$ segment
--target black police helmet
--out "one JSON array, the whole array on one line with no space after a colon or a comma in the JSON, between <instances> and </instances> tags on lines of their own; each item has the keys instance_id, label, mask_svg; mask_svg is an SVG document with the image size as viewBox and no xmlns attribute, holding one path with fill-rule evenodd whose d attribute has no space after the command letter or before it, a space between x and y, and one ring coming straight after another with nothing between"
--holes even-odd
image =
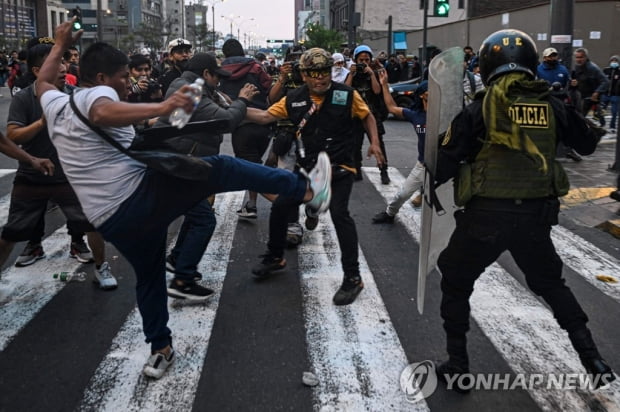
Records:
<instances>
[{"instance_id":1,"label":"black police helmet","mask_svg":"<svg viewBox=\"0 0 620 412\"><path fill-rule=\"evenodd\" d=\"M538 63L538 56L535 44L531 37L522 31L511 29L506 29L495 32L486 38L483 42L479 51L479 60L480 74L483 82L486 86L493 80L501 75L512 72L522 72L527 74L533 79L535 75Z\"/></svg>"}]
</instances>

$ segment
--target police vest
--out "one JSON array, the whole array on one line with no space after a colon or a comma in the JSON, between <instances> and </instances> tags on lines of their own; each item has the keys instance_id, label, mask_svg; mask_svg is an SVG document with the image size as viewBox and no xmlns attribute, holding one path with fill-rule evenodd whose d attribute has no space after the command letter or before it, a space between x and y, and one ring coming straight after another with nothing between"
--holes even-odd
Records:
<instances>
[{"instance_id":1,"label":"police vest","mask_svg":"<svg viewBox=\"0 0 620 412\"><path fill-rule=\"evenodd\" d=\"M560 163L555 160L556 144L556 130L555 117L551 105L546 98L527 97L514 100L508 110L508 116L503 120L519 125L535 145L546 161L546 168L541 160L523 150L515 150L494 141L488 132L482 148L471 165L471 191L470 195L490 198L509 199L523 199L542 198L552 196L563 196L568 192L569 184L566 174ZM512 128L518 135L518 128Z\"/></svg>"},{"instance_id":2,"label":"police vest","mask_svg":"<svg viewBox=\"0 0 620 412\"><path fill-rule=\"evenodd\" d=\"M313 161L321 151L326 151L332 163L349 166L353 166L353 154L354 140L352 131L354 123L352 116L353 89L343 84L332 82L319 111L314 113L308 120L302 131L302 139L308 159ZM286 99L286 106L289 117L295 125L299 124L312 105L308 87L305 85L288 93Z\"/></svg>"}]
</instances>

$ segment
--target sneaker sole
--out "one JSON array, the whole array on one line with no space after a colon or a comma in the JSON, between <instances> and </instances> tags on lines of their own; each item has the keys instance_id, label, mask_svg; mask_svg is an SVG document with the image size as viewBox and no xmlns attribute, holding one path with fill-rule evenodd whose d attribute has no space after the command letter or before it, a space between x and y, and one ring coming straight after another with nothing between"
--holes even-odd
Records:
<instances>
[{"instance_id":1,"label":"sneaker sole","mask_svg":"<svg viewBox=\"0 0 620 412\"><path fill-rule=\"evenodd\" d=\"M72 258L76 259L78 262L83 263L92 263L94 262L94 258L92 258L86 259L79 256L80 255L72 254L70 253L69 257Z\"/></svg>"},{"instance_id":2,"label":"sneaker sole","mask_svg":"<svg viewBox=\"0 0 620 412\"><path fill-rule=\"evenodd\" d=\"M46 256L44 253L43 255L35 257L34 259L24 262L16 262L15 265L17 267L25 267L33 264L37 261L42 259L46 257Z\"/></svg>"},{"instance_id":3,"label":"sneaker sole","mask_svg":"<svg viewBox=\"0 0 620 412\"><path fill-rule=\"evenodd\" d=\"M116 285L104 286L96 279L96 276L93 280L93 284L94 283L98 285L100 289L105 290L113 290L117 288L118 287L117 283Z\"/></svg>"},{"instance_id":4,"label":"sneaker sole","mask_svg":"<svg viewBox=\"0 0 620 412\"><path fill-rule=\"evenodd\" d=\"M178 299L182 299L190 301L200 302L205 301L211 298L215 293L205 296L198 296L184 293L172 288L167 288L167 293L170 297Z\"/></svg>"}]
</instances>

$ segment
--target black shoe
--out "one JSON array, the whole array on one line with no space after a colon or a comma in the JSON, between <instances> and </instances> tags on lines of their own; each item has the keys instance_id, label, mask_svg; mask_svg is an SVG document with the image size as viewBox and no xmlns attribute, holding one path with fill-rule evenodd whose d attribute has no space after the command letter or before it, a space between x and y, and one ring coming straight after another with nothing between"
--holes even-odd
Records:
<instances>
[{"instance_id":1,"label":"black shoe","mask_svg":"<svg viewBox=\"0 0 620 412\"><path fill-rule=\"evenodd\" d=\"M274 272L286 268L286 260L281 257L276 257L266 252L266 254L259 256L263 259L260 263L252 268L252 274L257 278L265 278L269 276Z\"/></svg>"},{"instance_id":2,"label":"black shoe","mask_svg":"<svg viewBox=\"0 0 620 412\"><path fill-rule=\"evenodd\" d=\"M620 188L619 190L613 191L610 193L609 197L612 198L612 199L620 202Z\"/></svg>"},{"instance_id":3,"label":"black shoe","mask_svg":"<svg viewBox=\"0 0 620 412\"><path fill-rule=\"evenodd\" d=\"M383 211L375 215L372 219L372 223L378 224L389 223L394 223L395 216L390 216L387 212Z\"/></svg>"},{"instance_id":4,"label":"black shoe","mask_svg":"<svg viewBox=\"0 0 620 412\"><path fill-rule=\"evenodd\" d=\"M303 236L298 234L290 233L288 233L286 237L287 243L287 248L291 249L295 248L301 244L303 240Z\"/></svg>"},{"instance_id":5,"label":"black shoe","mask_svg":"<svg viewBox=\"0 0 620 412\"><path fill-rule=\"evenodd\" d=\"M447 377L449 377L453 385L449 389L461 394L466 394L470 392L470 380L474 379L473 375L469 375L469 379L460 379L460 375L468 375L469 371L468 367L464 367L454 364L449 361L446 361L439 364L436 363L436 371L437 379L447 385L448 381ZM461 382L465 387L460 387Z\"/></svg>"},{"instance_id":6,"label":"black shoe","mask_svg":"<svg viewBox=\"0 0 620 412\"><path fill-rule=\"evenodd\" d=\"M184 282L173 279L168 286L167 291L168 296L181 299L186 299L196 301L203 301L207 299L214 294L214 291L208 288L202 286L195 283Z\"/></svg>"},{"instance_id":7,"label":"black shoe","mask_svg":"<svg viewBox=\"0 0 620 412\"><path fill-rule=\"evenodd\" d=\"M241 209L236 212L239 217L250 219L256 219L257 217L257 208L255 207L248 206L247 202Z\"/></svg>"},{"instance_id":8,"label":"black shoe","mask_svg":"<svg viewBox=\"0 0 620 412\"><path fill-rule=\"evenodd\" d=\"M307 206L306 207L305 211L306 213L305 226L307 230L313 230L317 227L319 222L319 218L318 214L314 213L312 209Z\"/></svg>"},{"instance_id":9,"label":"black shoe","mask_svg":"<svg viewBox=\"0 0 620 412\"><path fill-rule=\"evenodd\" d=\"M582 157L572 149L566 153L566 157L576 162L580 162L582 159Z\"/></svg>"},{"instance_id":10,"label":"black shoe","mask_svg":"<svg viewBox=\"0 0 620 412\"><path fill-rule=\"evenodd\" d=\"M176 270L176 259L172 256L174 255L168 255L166 258L166 270L171 273L178 274L182 274L178 272ZM200 272L196 271L195 273L194 271L193 279L195 282L203 279L203 275Z\"/></svg>"},{"instance_id":11,"label":"black shoe","mask_svg":"<svg viewBox=\"0 0 620 412\"><path fill-rule=\"evenodd\" d=\"M354 302L357 297L364 287L362 280L358 277L352 279L346 278L339 289L336 293L333 298L333 303L338 306L348 305Z\"/></svg>"},{"instance_id":12,"label":"black shoe","mask_svg":"<svg viewBox=\"0 0 620 412\"><path fill-rule=\"evenodd\" d=\"M380 170L381 183L385 185L390 184L390 179L387 172L387 168L384 168Z\"/></svg>"},{"instance_id":13,"label":"black shoe","mask_svg":"<svg viewBox=\"0 0 620 412\"><path fill-rule=\"evenodd\" d=\"M612 382L617 378L612 370L601 357L597 358L581 359L581 361L591 379L593 389L605 388Z\"/></svg>"}]
</instances>

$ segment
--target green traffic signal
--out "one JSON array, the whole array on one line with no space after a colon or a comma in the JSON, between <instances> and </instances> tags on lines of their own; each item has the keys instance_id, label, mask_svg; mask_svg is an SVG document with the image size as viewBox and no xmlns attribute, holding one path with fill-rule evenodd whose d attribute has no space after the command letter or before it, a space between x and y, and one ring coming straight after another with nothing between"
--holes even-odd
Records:
<instances>
[{"instance_id":1,"label":"green traffic signal","mask_svg":"<svg viewBox=\"0 0 620 412\"><path fill-rule=\"evenodd\" d=\"M81 8L77 7L71 10L71 17L75 17L75 21L73 23L73 30L76 31L82 29L82 19Z\"/></svg>"},{"instance_id":2,"label":"green traffic signal","mask_svg":"<svg viewBox=\"0 0 620 412\"><path fill-rule=\"evenodd\" d=\"M434 7L434 17L448 17L450 8L449 0L435 0Z\"/></svg>"}]
</instances>

